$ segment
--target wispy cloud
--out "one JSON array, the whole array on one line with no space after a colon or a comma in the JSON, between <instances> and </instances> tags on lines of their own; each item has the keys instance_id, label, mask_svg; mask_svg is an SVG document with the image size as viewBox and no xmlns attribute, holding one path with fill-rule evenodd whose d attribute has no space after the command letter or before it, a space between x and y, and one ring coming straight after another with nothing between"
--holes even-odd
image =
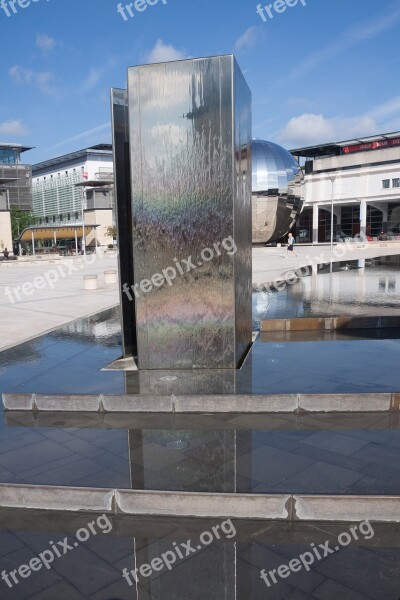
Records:
<instances>
[{"instance_id":1,"label":"wispy cloud","mask_svg":"<svg viewBox=\"0 0 400 600\"><path fill-rule=\"evenodd\" d=\"M253 47L259 38L261 34L259 26L252 26L245 30L243 34L236 40L235 45L235 50L240 51L247 47Z\"/></svg>"},{"instance_id":2,"label":"wispy cloud","mask_svg":"<svg viewBox=\"0 0 400 600\"><path fill-rule=\"evenodd\" d=\"M108 122L94 128L84 131L76 135L69 138L65 139L50 147L42 151L42 155L50 151L55 149L64 147L76 142L90 139L102 132L110 129L112 123Z\"/></svg>"},{"instance_id":3,"label":"wispy cloud","mask_svg":"<svg viewBox=\"0 0 400 600\"><path fill-rule=\"evenodd\" d=\"M362 42L373 38L393 27L400 21L400 9L398 7L388 14L378 17L377 15L373 20L364 21L350 28L326 46L309 55L305 60L296 65L287 78L297 78L305 75L325 63L331 61L339 55L352 48Z\"/></svg>"},{"instance_id":4,"label":"wispy cloud","mask_svg":"<svg viewBox=\"0 0 400 600\"><path fill-rule=\"evenodd\" d=\"M186 53L182 50L178 49L172 45L165 44L162 39L158 39L156 43L152 49L145 55L145 61L148 63L155 63L166 62L185 59L187 57Z\"/></svg>"},{"instance_id":5,"label":"wispy cloud","mask_svg":"<svg viewBox=\"0 0 400 600\"><path fill-rule=\"evenodd\" d=\"M82 92L86 92L95 87L100 80L102 76L102 71L101 69L91 68L89 72L89 73L85 79L82 84L81 90Z\"/></svg>"},{"instance_id":6,"label":"wispy cloud","mask_svg":"<svg viewBox=\"0 0 400 600\"><path fill-rule=\"evenodd\" d=\"M19 137L23 137L28 134L28 130L21 120L11 120L0 123L0 134L8 137L12 136Z\"/></svg>"},{"instance_id":7,"label":"wispy cloud","mask_svg":"<svg viewBox=\"0 0 400 600\"><path fill-rule=\"evenodd\" d=\"M115 66L117 61L115 57L110 56L107 60L102 66L98 67L91 67L88 73L83 81L79 90L80 93L84 93L88 92L97 86L97 85Z\"/></svg>"},{"instance_id":8,"label":"wispy cloud","mask_svg":"<svg viewBox=\"0 0 400 600\"><path fill-rule=\"evenodd\" d=\"M54 75L49 72L40 72L25 68L19 65L15 65L10 68L9 73L14 83L18 84L33 85L38 88L43 92L50 95L56 92L56 90L52 83L54 79Z\"/></svg>"},{"instance_id":9,"label":"wispy cloud","mask_svg":"<svg viewBox=\"0 0 400 600\"><path fill-rule=\"evenodd\" d=\"M37 34L36 39L36 46L40 49L42 53L46 55L51 53L57 45L58 43L55 39L51 37L46 34Z\"/></svg>"}]
</instances>

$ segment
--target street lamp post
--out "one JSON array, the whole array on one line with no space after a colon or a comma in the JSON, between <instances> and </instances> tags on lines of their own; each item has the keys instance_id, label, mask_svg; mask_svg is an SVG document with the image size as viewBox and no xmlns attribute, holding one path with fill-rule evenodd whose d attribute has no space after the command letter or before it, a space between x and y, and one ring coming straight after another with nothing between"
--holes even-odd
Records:
<instances>
[{"instance_id":1,"label":"street lamp post","mask_svg":"<svg viewBox=\"0 0 400 600\"><path fill-rule=\"evenodd\" d=\"M329 176L332 185L331 190L331 235L330 244L331 256L333 252L333 241L334 219L334 185L337 175L337 173L332 174L334 175Z\"/></svg>"},{"instance_id":2,"label":"street lamp post","mask_svg":"<svg viewBox=\"0 0 400 600\"><path fill-rule=\"evenodd\" d=\"M332 275L333 267L333 241L334 219L334 185L337 175L337 173L335 173L330 176L329 177L330 180L332 185L331 190L331 223L330 246L330 272Z\"/></svg>"},{"instance_id":3,"label":"street lamp post","mask_svg":"<svg viewBox=\"0 0 400 600\"><path fill-rule=\"evenodd\" d=\"M82 204L82 244L83 254L86 255L86 251L85 234L84 213L85 201L85 197L86 193L85 188L83 189Z\"/></svg>"},{"instance_id":4,"label":"street lamp post","mask_svg":"<svg viewBox=\"0 0 400 600\"><path fill-rule=\"evenodd\" d=\"M20 235L20 230L19 223L21 219L16 217L15 220L17 223L17 231L18 237L19 239ZM20 257L22 252L20 240L18 239L18 245L19 251L19 255Z\"/></svg>"}]
</instances>

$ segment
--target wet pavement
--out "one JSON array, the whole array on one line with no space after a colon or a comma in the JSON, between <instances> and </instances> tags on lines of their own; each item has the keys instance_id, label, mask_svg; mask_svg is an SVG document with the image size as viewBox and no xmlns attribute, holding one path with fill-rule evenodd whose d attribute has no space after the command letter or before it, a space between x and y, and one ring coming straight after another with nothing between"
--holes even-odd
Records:
<instances>
[{"instance_id":1,"label":"wet pavement","mask_svg":"<svg viewBox=\"0 0 400 600\"><path fill-rule=\"evenodd\" d=\"M242 368L235 371L158 371L122 372L102 369L122 355L118 309L112 309L94 317L90 317L66 326L57 331L0 353L0 393L89 394L117 394L131 393L154 394L231 394L296 393L387 392L398 391L398 358L400 354L400 342L395 331L386 330L375 334L369 330L339 334L330 338L319 334L288 337L290 341L273 334L262 334L256 340ZM297 344L291 343L296 338Z\"/></svg>"},{"instance_id":2,"label":"wet pavement","mask_svg":"<svg viewBox=\"0 0 400 600\"><path fill-rule=\"evenodd\" d=\"M7 427L0 438L0 482L5 483L26 483L31 484L196 492L263 493L370 494L400 495L400 466L398 462L400 443L400 424L383 414L369 415L368 419L350 420L344 415L335 414L322 420L314 416L304 416L300 419L289 416L251 415L234 415L214 416L211 423L205 424L201 415L182 416L177 424L168 414L162 418L170 422L168 427L152 426L150 416L147 427L131 429L88 428L84 418L81 427L63 427L62 415L53 418L59 428L39 427L35 428Z\"/></svg>"},{"instance_id":3,"label":"wet pavement","mask_svg":"<svg viewBox=\"0 0 400 600\"><path fill-rule=\"evenodd\" d=\"M368 262L365 267L360 267L356 261L349 262L335 263L332 275L328 267L302 278L292 285L288 285L282 290L263 294L253 293L253 326L258 327L259 321L265 319L293 318L298 317L325 317L341 315L357 316L392 315L398 315L400 307L400 273L399 266L400 256L383 258L384 264L379 264L379 259Z\"/></svg>"},{"instance_id":4,"label":"wet pavement","mask_svg":"<svg viewBox=\"0 0 400 600\"><path fill-rule=\"evenodd\" d=\"M21 416L0 414L0 482L77 486L259 494L267 492L400 495L400 468L398 463L400 424L395 415L171 415L115 415L96 424L94 415L57 415ZM146 519L111 516L112 528L108 534L100 530L51 563L9 587L5 579L0 580L0 598L24 600L117 600L132 599L193 600L275 599L296 600L397 600L400 596L400 574L399 525L374 525L374 537L360 539L314 563L308 572L304 569L267 586L259 571L277 569L316 545L349 530L352 524L307 523L235 522L236 536L214 541L168 568L142 576L131 586L122 575L153 560L189 539L198 540L201 533L217 526L216 520ZM324 334L259 335L245 366L235 374L219 373L206 380L200 373L179 374L175 381L160 380L163 374L118 372L100 370L121 356L119 315L116 309L70 324L59 330L0 354L0 392L101 394L194 392L235 393L390 391L398 390L398 361L400 342L395 331ZM10 573L56 544L99 517L1 509L0 514L0 572Z\"/></svg>"},{"instance_id":5,"label":"wet pavement","mask_svg":"<svg viewBox=\"0 0 400 600\"><path fill-rule=\"evenodd\" d=\"M222 521L203 519L149 519L123 516L100 518L88 514L68 515L6 510L0 512L0 564L8 576L0 581L0 597L12 600L223 600L302 600L398 600L400 575L399 525L346 523L335 524L321 523L286 524L263 521ZM48 569L42 564L39 572L23 570L24 579L16 572L17 584L9 573L43 554L46 561L50 561L49 549L54 554ZM306 553L311 553L303 560L310 565L305 567L300 557ZM89 522L95 534L87 536ZM55 556L54 547L60 548L61 557ZM137 583L130 573L136 570Z\"/></svg>"},{"instance_id":6,"label":"wet pavement","mask_svg":"<svg viewBox=\"0 0 400 600\"><path fill-rule=\"evenodd\" d=\"M144 427L128 425L123 429L93 429L83 416L71 426L64 423L61 416L48 426L4 426L4 414L0 413L0 482L99 487L199 491L264 493L268 492L368 494L400 494L400 468L397 461L400 444L399 426L392 421L389 426L383 415L350 431L333 416L331 425L321 424L311 417L295 421L273 422L268 416L214 417L212 426L204 430L200 417L191 416L165 426L149 421ZM102 367L121 356L118 310L112 310L64 327L60 330L0 354L0 392L119 394L141 392L172 393L191 388L194 376L197 394L206 391L246 393L285 393L373 391L395 391L398 387L399 339L367 339L372 333L367 331L327 340L317 332L313 340L306 334L299 334L296 341L273 341L269 334L262 334L253 346L252 353L242 369L233 375L224 373L207 382L201 374L178 372L176 381L160 381L161 374L102 371Z\"/></svg>"}]
</instances>

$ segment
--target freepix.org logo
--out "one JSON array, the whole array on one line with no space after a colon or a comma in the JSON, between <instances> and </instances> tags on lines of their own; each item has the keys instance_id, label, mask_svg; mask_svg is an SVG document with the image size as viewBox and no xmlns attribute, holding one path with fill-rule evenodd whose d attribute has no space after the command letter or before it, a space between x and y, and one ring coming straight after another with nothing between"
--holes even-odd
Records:
<instances>
[{"instance_id":1,"label":"freepix.org logo","mask_svg":"<svg viewBox=\"0 0 400 600\"><path fill-rule=\"evenodd\" d=\"M24 9L29 7L33 3L39 2L41 0L0 0L0 8L3 10L7 17L9 17L18 13L18 7Z\"/></svg>"},{"instance_id":2,"label":"freepix.org logo","mask_svg":"<svg viewBox=\"0 0 400 600\"><path fill-rule=\"evenodd\" d=\"M304 8L306 5L306 0L274 0L276 2L265 5L264 8L261 4L257 4L256 11L264 23L274 18L274 14L281 14L285 12L288 8L292 8L296 7L300 3Z\"/></svg>"},{"instance_id":3,"label":"freepix.org logo","mask_svg":"<svg viewBox=\"0 0 400 600\"><path fill-rule=\"evenodd\" d=\"M161 2L165 5L167 4L167 0L134 0L134 2L131 2L124 5L120 2L117 6L117 12L120 14L124 21L134 18L136 14L139 14L145 11L149 6L153 6Z\"/></svg>"}]
</instances>

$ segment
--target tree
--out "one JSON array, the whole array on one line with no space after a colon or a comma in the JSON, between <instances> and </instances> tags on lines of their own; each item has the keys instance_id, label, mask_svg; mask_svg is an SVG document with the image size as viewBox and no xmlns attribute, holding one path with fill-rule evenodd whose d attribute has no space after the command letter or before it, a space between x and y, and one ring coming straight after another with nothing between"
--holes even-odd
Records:
<instances>
[{"instance_id":1,"label":"tree","mask_svg":"<svg viewBox=\"0 0 400 600\"><path fill-rule=\"evenodd\" d=\"M10 213L11 217L12 235L13 240L17 239L24 229L32 225L37 225L38 219L32 211L23 211L15 208L11 208Z\"/></svg>"},{"instance_id":2,"label":"tree","mask_svg":"<svg viewBox=\"0 0 400 600\"><path fill-rule=\"evenodd\" d=\"M107 236L112 238L113 239L117 237L117 230L116 226L109 226L106 231L106 234Z\"/></svg>"}]
</instances>

